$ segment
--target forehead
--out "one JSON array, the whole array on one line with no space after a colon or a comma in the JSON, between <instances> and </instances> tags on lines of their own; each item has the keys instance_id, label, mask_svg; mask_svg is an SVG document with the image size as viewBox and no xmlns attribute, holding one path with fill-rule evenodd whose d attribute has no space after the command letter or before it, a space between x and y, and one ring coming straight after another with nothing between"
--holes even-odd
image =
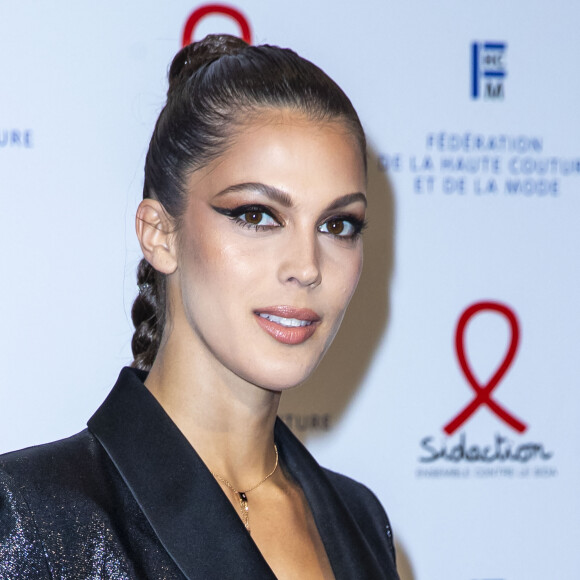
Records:
<instances>
[{"instance_id":1,"label":"forehead","mask_svg":"<svg viewBox=\"0 0 580 580\"><path fill-rule=\"evenodd\" d=\"M345 123L338 121L313 121L300 113L276 110L263 112L236 128L225 152L205 167L190 175L190 192L210 197L229 187L241 183L263 183L286 191L291 195L338 196L357 191L364 192L366 180L363 155L357 140Z\"/></svg>"}]
</instances>

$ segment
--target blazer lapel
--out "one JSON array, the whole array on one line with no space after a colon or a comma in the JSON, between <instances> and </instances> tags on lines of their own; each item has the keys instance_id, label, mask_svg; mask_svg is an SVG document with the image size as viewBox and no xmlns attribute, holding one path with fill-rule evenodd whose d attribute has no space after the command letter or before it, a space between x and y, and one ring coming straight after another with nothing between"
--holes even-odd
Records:
<instances>
[{"instance_id":1,"label":"blazer lapel","mask_svg":"<svg viewBox=\"0 0 580 580\"><path fill-rule=\"evenodd\" d=\"M348 580L356 578L371 580L388 578L386 572L378 561L353 517L346 508L343 500L331 483L324 471L300 442L279 418L276 424L276 439L278 443L281 459L302 488L311 509L317 527L324 545L334 573L337 580Z\"/></svg>"},{"instance_id":2,"label":"blazer lapel","mask_svg":"<svg viewBox=\"0 0 580 580\"><path fill-rule=\"evenodd\" d=\"M164 547L188 579L233 578L275 580L274 575L219 486L199 456L142 382L147 374L125 367L107 399L88 422L89 429L99 441L117 468Z\"/></svg>"}]
</instances>

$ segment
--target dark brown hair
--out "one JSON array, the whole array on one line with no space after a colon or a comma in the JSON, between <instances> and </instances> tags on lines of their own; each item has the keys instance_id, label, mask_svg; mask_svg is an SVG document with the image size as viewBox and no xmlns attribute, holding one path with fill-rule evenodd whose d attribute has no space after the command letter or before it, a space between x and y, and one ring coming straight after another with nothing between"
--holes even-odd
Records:
<instances>
[{"instance_id":1,"label":"dark brown hair","mask_svg":"<svg viewBox=\"0 0 580 580\"><path fill-rule=\"evenodd\" d=\"M159 201L178 227L186 202L186 183L189 176L224 152L236 130L266 108L291 109L305 115L310 119L321 122L335 120L343 122L358 140L364 160L366 147L364 132L357 114L348 98L336 83L320 69L291 50L268 45L250 46L240 39L229 35L211 35L182 49L175 57L170 67L167 101L156 123L145 162L144 198L152 198ZM166 313L165 278L144 259L138 265L137 278L139 293L132 307L132 318L135 328L132 345L134 359L132 366L145 370L150 370L157 353L165 325Z\"/></svg>"}]
</instances>

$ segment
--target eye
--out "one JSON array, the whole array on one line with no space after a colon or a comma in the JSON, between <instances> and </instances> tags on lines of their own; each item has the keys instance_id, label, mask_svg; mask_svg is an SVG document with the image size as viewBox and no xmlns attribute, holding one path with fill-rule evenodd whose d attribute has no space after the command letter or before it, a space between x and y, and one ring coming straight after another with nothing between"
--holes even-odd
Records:
<instances>
[{"instance_id":1,"label":"eye","mask_svg":"<svg viewBox=\"0 0 580 580\"><path fill-rule=\"evenodd\" d=\"M337 237L349 239L354 239L360 234L365 225L363 221L350 216L348 217L335 217L324 222L318 229L321 233L328 234Z\"/></svg>"},{"instance_id":2,"label":"eye","mask_svg":"<svg viewBox=\"0 0 580 580\"><path fill-rule=\"evenodd\" d=\"M274 229L282 226L282 222L271 209L261 205L247 204L232 208L225 208L217 206L212 206L215 211L230 218L236 225L245 228L251 228L260 231L265 231Z\"/></svg>"},{"instance_id":3,"label":"eye","mask_svg":"<svg viewBox=\"0 0 580 580\"><path fill-rule=\"evenodd\" d=\"M321 231L325 233L329 233L333 235L343 236L347 236L351 234L354 229L352 224L341 219L333 219L324 223L321 227Z\"/></svg>"},{"instance_id":4,"label":"eye","mask_svg":"<svg viewBox=\"0 0 580 580\"><path fill-rule=\"evenodd\" d=\"M257 210L251 210L237 216L237 219L251 226L260 227L267 227L278 226L279 224L272 216L267 213L263 211Z\"/></svg>"}]
</instances>

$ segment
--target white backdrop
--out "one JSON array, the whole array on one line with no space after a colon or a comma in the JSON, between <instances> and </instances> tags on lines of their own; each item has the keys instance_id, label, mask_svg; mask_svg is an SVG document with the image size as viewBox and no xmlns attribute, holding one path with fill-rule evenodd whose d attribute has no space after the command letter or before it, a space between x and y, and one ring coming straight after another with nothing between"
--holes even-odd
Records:
<instances>
[{"instance_id":1,"label":"white backdrop","mask_svg":"<svg viewBox=\"0 0 580 580\"><path fill-rule=\"evenodd\" d=\"M285 398L281 413L323 464L367 483L385 504L395 529L402 580L535 580L576 578L580 567L580 467L575 454L580 428L580 311L577 288L580 282L580 133L578 57L580 5L561 1L394 1L261 3L257 0L242 0L231 5L246 18L253 41L290 46L322 67L342 85L362 117L370 141L370 227L366 237L365 272L336 344L311 381ZM40 2L26 0L0 4L0 242L3 252L0 310L0 452L63 437L78 431L107 394L121 366L130 362L130 309L135 293L134 271L140 256L133 232L133 214L141 196L143 160L153 124L164 100L166 67L181 44L188 17L204 4L193 2ZM196 39L209 32L241 33L238 24L227 15L205 15L192 32ZM451 423L470 404L461 425Z\"/></svg>"}]
</instances>

